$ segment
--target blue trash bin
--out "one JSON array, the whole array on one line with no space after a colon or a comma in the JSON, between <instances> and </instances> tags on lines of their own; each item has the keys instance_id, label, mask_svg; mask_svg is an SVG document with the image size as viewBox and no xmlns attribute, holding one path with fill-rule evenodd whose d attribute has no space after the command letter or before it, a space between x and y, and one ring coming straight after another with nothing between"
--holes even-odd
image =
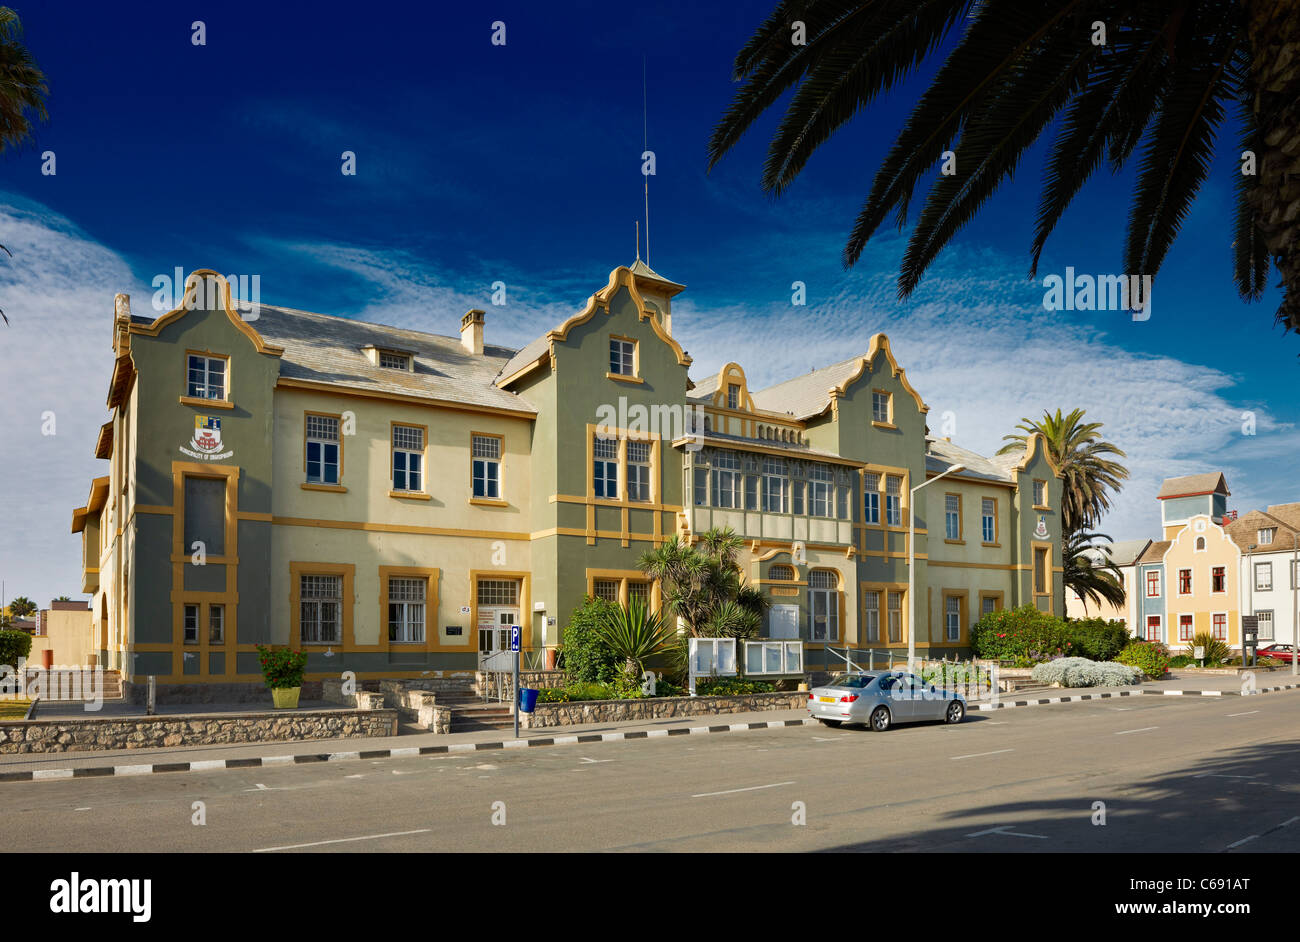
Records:
<instances>
[{"instance_id":1,"label":"blue trash bin","mask_svg":"<svg viewBox=\"0 0 1300 942\"><path fill-rule=\"evenodd\" d=\"M539 689L523 687L519 691L519 710L523 713L532 713L538 698Z\"/></svg>"}]
</instances>

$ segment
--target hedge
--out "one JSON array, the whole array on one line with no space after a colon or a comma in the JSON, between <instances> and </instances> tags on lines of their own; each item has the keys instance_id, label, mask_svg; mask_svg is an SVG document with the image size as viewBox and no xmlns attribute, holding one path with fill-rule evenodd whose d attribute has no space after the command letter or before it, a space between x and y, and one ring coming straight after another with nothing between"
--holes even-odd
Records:
<instances>
[{"instance_id":1,"label":"hedge","mask_svg":"<svg viewBox=\"0 0 1300 942\"><path fill-rule=\"evenodd\" d=\"M988 613L982 616L971 631L971 646L976 657L994 660L1017 660L1044 661L1056 657L1077 656L1096 661L1113 661L1131 638L1123 621L1095 618L1069 621L1041 611L1031 605L1025 605L1018 608Z\"/></svg>"}]
</instances>

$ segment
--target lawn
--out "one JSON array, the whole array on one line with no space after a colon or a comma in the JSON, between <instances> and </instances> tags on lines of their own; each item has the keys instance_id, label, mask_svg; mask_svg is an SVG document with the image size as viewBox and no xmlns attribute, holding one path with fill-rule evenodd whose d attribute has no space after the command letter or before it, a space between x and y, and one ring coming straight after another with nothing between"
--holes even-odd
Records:
<instances>
[{"instance_id":1,"label":"lawn","mask_svg":"<svg viewBox=\"0 0 1300 942\"><path fill-rule=\"evenodd\" d=\"M11 699L9 700L0 700L0 720L21 720L25 718L27 711L31 705L31 701L27 699Z\"/></svg>"}]
</instances>

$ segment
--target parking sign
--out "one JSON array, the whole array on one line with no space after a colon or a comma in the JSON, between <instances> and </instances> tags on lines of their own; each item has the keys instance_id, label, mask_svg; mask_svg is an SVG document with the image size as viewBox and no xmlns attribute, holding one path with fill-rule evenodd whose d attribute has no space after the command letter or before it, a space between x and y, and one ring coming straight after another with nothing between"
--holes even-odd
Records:
<instances>
[{"instance_id":1,"label":"parking sign","mask_svg":"<svg viewBox=\"0 0 1300 942\"><path fill-rule=\"evenodd\" d=\"M511 630L510 650L516 652L520 651L520 630L518 626L513 626Z\"/></svg>"}]
</instances>

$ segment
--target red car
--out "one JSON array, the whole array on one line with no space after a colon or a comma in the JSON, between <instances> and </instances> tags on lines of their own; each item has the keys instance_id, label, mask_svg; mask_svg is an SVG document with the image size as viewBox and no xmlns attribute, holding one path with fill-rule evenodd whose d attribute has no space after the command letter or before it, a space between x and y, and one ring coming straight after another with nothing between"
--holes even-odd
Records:
<instances>
[{"instance_id":1,"label":"red car","mask_svg":"<svg viewBox=\"0 0 1300 942\"><path fill-rule=\"evenodd\" d=\"M1257 649L1257 656L1260 658L1270 658L1290 663L1294 659L1295 655L1294 649L1291 644L1284 644L1276 643Z\"/></svg>"}]
</instances>

